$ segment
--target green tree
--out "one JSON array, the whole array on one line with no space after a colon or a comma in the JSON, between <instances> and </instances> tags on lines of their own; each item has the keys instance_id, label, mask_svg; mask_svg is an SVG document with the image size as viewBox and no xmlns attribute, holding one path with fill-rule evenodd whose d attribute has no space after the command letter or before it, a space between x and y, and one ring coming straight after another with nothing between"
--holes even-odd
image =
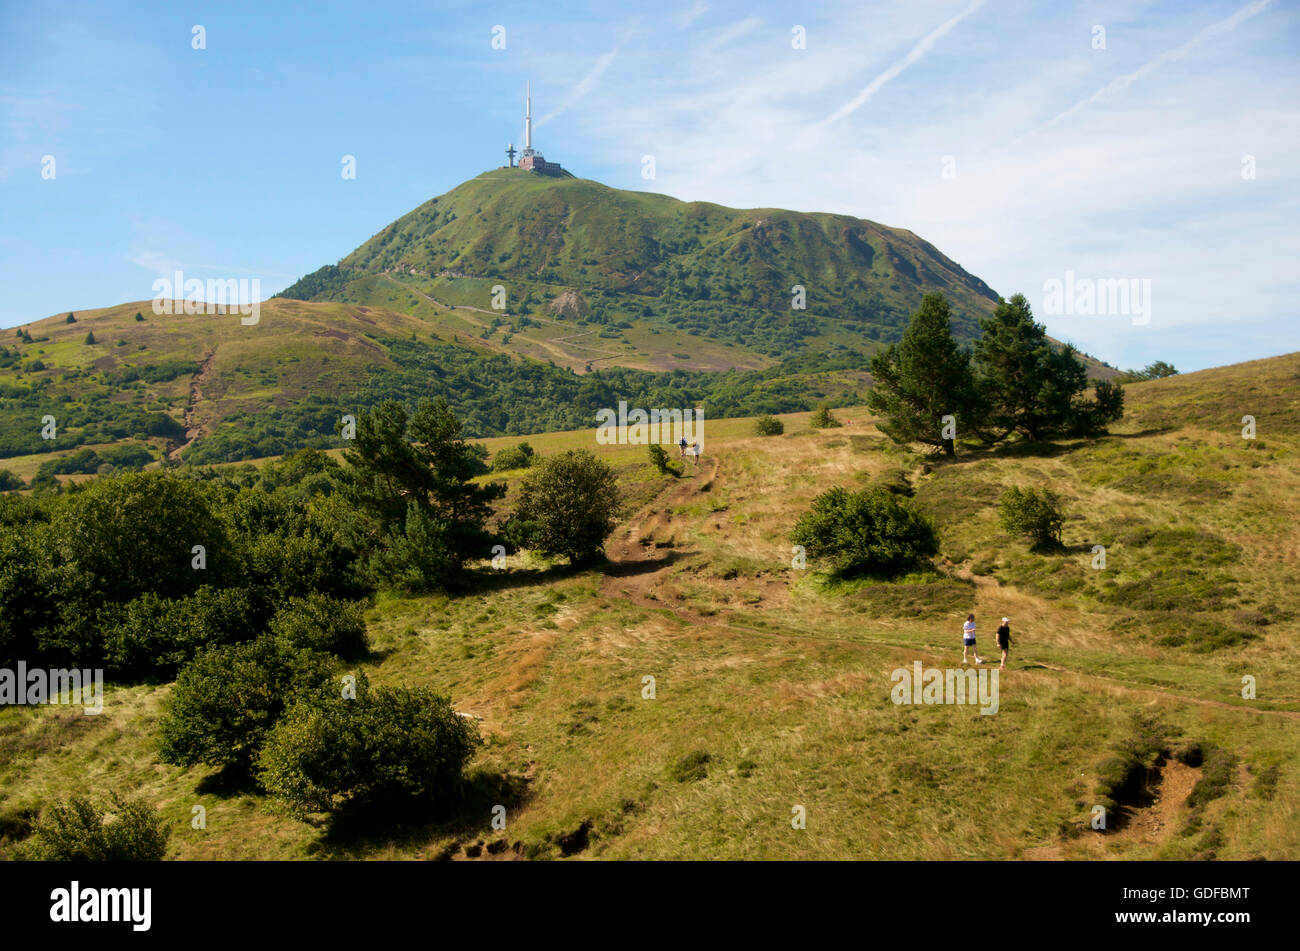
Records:
<instances>
[{"instance_id":1,"label":"green tree","mask_svg":"<svg viewBox=\"0 0 1300 951\"><path fill-rule=\"evenodd\" d=\"M1086 367L1076 358L1073 346L1056 349L1046 335L1045 327L1034 321L1028 301L1021 293L1008 300L1000 300L993 314L981 321L982 333L974 347L974 361L988 410L988 423L996 440L1017 431L1030 440L1040 440L1070 429L1079 415L1074 400L1087 386Z\"/></svg>"},{"instance_id":2,"label":"green tree","mask_svg":"<svg viewBox=\"0 0 1300 951\"><path fill-rule=\"evenodd\" d=\"M88 345L92 345L96 343L96 340L94 336L93 331L89 331L84 339L84 343Z\"/></svg>"},{"instance_id":3,"label":"green tree","mask_svg":"<svg viewBox=\"0 0 1300 951\"><path fill-rule=\"evenodd\" d=\"M464 769L482 740L472 721L455 713L448 699L427 688L371 687L363 674L358 676L355 699L342 698L339 691L323 691L297 701L273 729L259 758L258 778L268 791L285 801L295 812L330 811L346 802L397 803L413 800L442 804L458 797L464 782Z\"/></svg>"},{"instance_id":4,"label":"green tree","mask_svg":"<svg viewBox=\"0 0 1300 951\"><path fill-rule=\"evenodd\" d=\"M1052 549L1061 547L1061 534L1064 520L1059 497L1050 490L1045 489L1040 491L1030 488L1011 487L1004 492L999 501L999 520L1002 527L1009 533L1029 538L1036 549Z\"/></svg>"},{"instance_id":5,"label":"green tree","mask_svg":"<svg viewBox=\"0 0 1300 951\"><path fill-rule=\"evenodd\" d=\"M676 476L681 475L676 467L670 462L668 454L660 444L650 443L648 447L648 455L651 463L660 474Z\"/></svg>"},{"instance_id":6,"label":"green tree","mask_svg":"<svg viewBox=\"0 0 1300 951\"><path fill-rule=\"evenodd\" d=\"M754 430L756 434L761 436L780 435L784 433L784 426L781 420L771 415L758 416L754 423Z\"/></svg>"},{"instance_id":7,"label":"green tree","mask_svg":"<svg viewBox=\"0 0 1300 951\"><path fill-rule=\"evenodd\" d=\"M30 857L40 861L158 861L164 859L169 833L156 809L140 798L127 798L114 793L110 810L83 797L75 796L48 806L34 828L34 837L29 849Z\"/></svg>"},{"instance_id":8,"label":"green tree","mask_svg":"<svg viewBox=\"0 0 1300 951\"><path fill-rule=\"evenodd\" d=\"M881 486L852 493L841 487L833 487L815 498L809 511L801 516L791 534L793 543L804 547L808 557L829 563L836 572L845 575L868 574L896 574L918 565L938 552L938 536L932 521L909 500Z\"/></svg>"},{"instance_id":9,"label":"green tree","mask_svg":"<svg viewBox=\"0 0 1300 951\"><path fill-rule=\"evenodd\" d=\"M838 428L842 426L841 422L833 416L828 406L823 403L818 406L809 421L810 428L815 429Z\"/></svg>"},{"instance_id":10,"label":"green tree","mask_svg":"<svg viewBox=\"0 0 1300 951\"><path fill-rule=\"evenodd\" d=\"M202 764L230 769L248 775L269 733L288 705L301 693L322 688L332 679L334 662L328 656L297 648L285 640L268 635L252 641L206 650L182 670L166 702L159 727L159 751L162 762L183 766Z\"/></svg>"},{"instance_id":11,"label":"green tree","mask_svg":"<svg viewBox=\"0 0 1300 951\"><path fill-rule=\"evenodd\" d=\"M492 502L505 494L505 483L477 484L471 480L487 471L482 450L464 441L462 427L443 397L421 401L413 416L397 401L387 401L373 411L360 413L357 422L355 446L345 453L350 479L350 496L375 518L376 532L389 550L401 545L402 538L419 549L419 558L410 558L411 552L399 552L396 559L378 559L377 568L424 565L436 574L423 578L429 587L447 586L466 560L483 557L496 537L486 529Z\"/></svg>"},{"instance_id":12,"label":"green tree","mask_svg":"<svg viewBox=\"0 0 1300 951\"><path fill-rule=\"evenodd\" d=\"M617 478L611 466L585 450L572 449L543 459L524 481L519 501L508 531L514 543L551 555L564 555L573 564L603 555L604 542L615 526L621 507Z\"/></svg>"},{"instance_id":13,"label":"green tree","mask_svg":"<svg viewBox=\"0 0 1300 951\"><path fill-rule=\"evenodd\" d=\"M930 293L925 296L898 344L889 346L871 361L874 386L868 396L868 406L883 419L878 428L897 443L904 446L917 442L941 448L948 457L955 454L955 434L957 425L974 430L980 426L979 395L972 377L969 354L959 348L951 332L951 316L948 303L941 293ZM953 416L951 430L945 422L944 416Z\"/></svg>"}]
</instances>

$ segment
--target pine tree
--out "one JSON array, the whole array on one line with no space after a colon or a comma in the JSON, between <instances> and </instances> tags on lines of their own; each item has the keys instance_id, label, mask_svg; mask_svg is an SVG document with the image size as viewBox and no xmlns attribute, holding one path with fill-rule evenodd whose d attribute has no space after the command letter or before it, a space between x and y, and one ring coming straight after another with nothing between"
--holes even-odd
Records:
<instances>
[{"instance_id":1,"label":"pine tree","mask_svg":"<svg viewBox=\"0 0 1300 951\"><path fill-rule=\"evenodd\" d=\"M84 341L85 344L95 344L96 342L92 331L87 333L87 335Z\"/></svg>"},{"instance_id":2,"label":"pine tree","mask_svg":"<svg viewBox=\"0 0 1300 951\"><path fill-rule=\"evenodd\" d=\"M971 376L970 355L959 347L951 332L950 308L942 293L926 294L898 344L889 346L871 361L874 387L868 397L868 406L884 419L879 428L894 441L903 445L917 442L941 448L948 456L955 455L955 435L958 426L973 431L981 423L978 393Z\"/></svg>"},{"instance_id":3,"label":"pine tree","mask_svg":"<svg viewBox=\"0 0 1300 951\"><path fill-rule=\"evenodd\" d=\"M1000 438L1018 431L1030 440L1042 439L1069 427L1074 416L1072 401L1087 385L1086 368L1077 360L1073 346L1058 351L1047 338L1044 326L1035 322L1028 301L1018 293L1009 300L1001 300L991 316L981 321L982 334L974 349L974 361L989 410L988 422Z\"/></svg>"}]
</instances>

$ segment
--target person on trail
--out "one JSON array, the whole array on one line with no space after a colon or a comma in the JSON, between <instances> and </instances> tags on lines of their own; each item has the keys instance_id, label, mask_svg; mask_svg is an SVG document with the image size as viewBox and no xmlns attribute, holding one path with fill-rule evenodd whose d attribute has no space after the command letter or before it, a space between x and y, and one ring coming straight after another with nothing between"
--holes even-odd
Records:
<instances>
[{"instance_id":1,"label":"person on trail","mask_svg":"<svg viewBox=\"0 0 1300 951\"><path fill-rule=\"evenodd\" d=\"M701 454L701 447L698 441L695 441L692 445L693 460L695 465L698 466Z\"/></svg>"},{"instance_id":2,"label":"person on trail","mask_svg":"<svg viewBox=\"0 0 1300 951\"><path fill-rule=\"evenodd\" d=\"M967 652L972 651L975 656L975 664L982 664L982 660L978 654L978 650L976 646L976 625L973 613L968 615L967 619L963 626L963 664L967 664Z\"/></svg>"},{"instance_id":3,"label":"person on trail","mask_svg":"<svg viewBox=\"0 0 1300 951\"><path fill-rule=\"evenodd\" d=\"M687 452L688 444L685 436L681 436L679 443L679 458L684 458Z\"/></svg>"},{"instance_id":4,"label":"person on trail","mask_svg":"<svg viewBox=\"0 0 1300 951\"><path fill-rule=\"evenodd\" d=\"M1000 669L1005 669L1005 666L1010 645L1011 637L1009 622L1009 618L1003 616L1001 625L997 628L996 635L997 646L1001 653L1001 658Z\"/></svg>"}]
</instances>

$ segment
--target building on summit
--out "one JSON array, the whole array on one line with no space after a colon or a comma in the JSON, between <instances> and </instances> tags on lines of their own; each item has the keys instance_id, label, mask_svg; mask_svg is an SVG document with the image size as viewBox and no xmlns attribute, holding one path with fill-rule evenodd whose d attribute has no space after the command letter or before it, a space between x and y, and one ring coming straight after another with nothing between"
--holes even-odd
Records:
<instances>
[{"instance_id":1,"label":"building on summit","mask_svg":"<svg viewBox=\"0 0 1300 951\"><path fill-rule=\"evenodd\" d=\"M539 174L554 176L569 176L559 163L546 161L543 155L532 148L531 127L531 93L529 82L526 95L525 132L524 150L517 153L511 142L506 151L510 167L515 167L514 156L519 153L518 168Z\"/></svg>"}]
</instances>

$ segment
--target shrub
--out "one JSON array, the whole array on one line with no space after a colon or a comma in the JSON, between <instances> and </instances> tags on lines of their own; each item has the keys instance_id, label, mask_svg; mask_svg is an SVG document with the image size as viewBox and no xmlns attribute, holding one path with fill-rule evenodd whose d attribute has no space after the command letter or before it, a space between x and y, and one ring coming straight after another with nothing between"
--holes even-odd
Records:
<instances>
[{"instance_id":1,"label":"shrub","mask_svg":"<svg viewBox=\"0 0 1300 951\"><path fill-rule=\"evenodd\" d=\"M907 499L878 487L854 493L836 486L815 498L809 511L800 517L791 535L793 543L804 546L809 557L829 562L839 574L897 574L938 553L938 536L932 521Z\"/></svg>"},{"instance_id":2,"label":"shrub","mask_svg":"<svg viewBox=\"0 0 1300 951\"><path fill-rule=\"evenodd\" d=\"M320 594L312 594L304 598L291 598L287 606L275 614L270 625L271 633L284 639L296 647L336 655L345 659L357 659L369 653L369 644L362 607L359 603L342 601Z\"/></svg>"},{"instance_id":3,"label":"shrub","mask_svg":"<svg viewBox=\"0 0 1300 951\"><path fill-rule=\"evenodd\" d=\"M168 679L205 647L247 640L257 635L256 617L247 592L241 589L215 589L205 586L189 598L169 599L147 593L125 605L109 607L103 615L105 659L115 676L126 677L161 675Z\"/></svg>"},{"instance_id":4,"label":"shrub","mask_svg":"<svg viewBox=\"0 0 1300 951\"><path fill-rule=\"evenodd\" d=\"M25 484L21 478L16 475L9 469L0 469L0 491L9 491L23 488Z\"/></svg>"},{"instance_id":5,"label":"shrub","mask_svg":"<svg viewBox=\"0 0 1300 951\"><path fill-rule=\"evenodd\" d=\"M696 750L678 759L669 769L669 777L677 783L698 782L708 777L707 764L713 759L707 751Z\"/></svg>"},{"instance_id":6,"label":"shrub","mask_svg":"<svg viewBox=\"0 0 1300 951\"><path fill-rule=\"evenodd\" d=\"M112 800L113 813L83 797L75 797L50 805L37 823L29 849L32 858L45 861L158 861L164 857L169 833L155 809L139 798L127 799L115 794Z\"/></svg>"},{"instance_id":7,"label":"shrub","mask_svg":"<svg viewBox=\"0 0 1300 951\"><path fill-rule=\"evenodd\" d=\"M586 450L568 450L543 460L525 480L518 505L507 531L513 542L548 555L564 555L572 564L603 554L604 541L613 530L621 505L616 476L611 467Z\"/></svg>"},{"instance_id":8,"label":"shrub","mask_svg":"<svg viewBox=\"0 0 1300 951\"><path fill-rule=\"evenodd\" d=\"M764 415L757 418L754 423L754 432L760 436L780 435L784 433L784 425L782 421L771 415Z\"/></svg>"},{"instance_id":9,"label":"shrub","mask_svg":"<svg viewBox=\"0 0 1300 951\"><path fill-rule=\"evenodd\" d=\"M454 712L448 699L427 688L371 688L360 674L355 699L346 699L331 691L298 701L274 728L259 759L259 777L266 789L286 802L294 812L329 811L348 802L368 803L425 800L439 805L459 795L465 767L481 741L474 723Z\"/></svg>"},{"instance_id":10,"label":"shrub","mask_svg":"<svg viewBox=\"0 0 1300 951\"><path fill-rule=\"evenodd\" d=\"M526 442L521 442L515 448L507 447L497 452L492 461L492 470L497 472L530 467L535 457L534 449Z\"/></svg>"},{"instance_id":11,"label":"shrub","mask_svg":"<svg viewBox=\"0 0 1300 951\"><path fill-rule=\"evenodd\" d=\"M96 343L96 341L93 332L88 332L84 340L84 344L92 345Z\"/></svg>"},{"instance_id":12,"label":"shrub","mask_svg":"<svg viewBox=\"0 0 1300 951\"><path fill-rule=\"evenodd\" d=\"M648 444L648 453L651 463L660 474L677 476L679 473L676 467L671 464L668 454L660 444Z\"/></svg>"},{"instance_id":13,"label":"shrub","mask_svg":"<svg viewBox=\"0 0 1300 951\"><path fill-rule=\"evenodd\" d=\"M206 650L182 671L165 705L159 728L161 761L184 767L201 763L249 773L273 726L293 699L302 693L323 687L332 677L333 661L324 655L302 650L274 637L262 637L251 642Z\"/></svg>"},{"instance_id":14,"label":"shrub","mask_svg":"<svg viewBox=\"0 0 1300 951\"><path fill-rule=\"evenodd\" d=\"M999 517L1001 526L1009 533L1029 537L1035 548L1050 549L1060 547L1064 516L1061 510L1059 497L1049 489L1039 490L1012 487L1004 492L999 501L1000 512Z\"/></svg>"},{"instance_id":15,"label":"shrub","mask_svg":"<svg viewBox=\"0 0 1300 951\"><path fill-rule=\"evenodd\" d=\"M839 428L843 424L835 418L826 404L821 404L816 410L808 423L811 429Z\"/></svg>"}]
</instances>

